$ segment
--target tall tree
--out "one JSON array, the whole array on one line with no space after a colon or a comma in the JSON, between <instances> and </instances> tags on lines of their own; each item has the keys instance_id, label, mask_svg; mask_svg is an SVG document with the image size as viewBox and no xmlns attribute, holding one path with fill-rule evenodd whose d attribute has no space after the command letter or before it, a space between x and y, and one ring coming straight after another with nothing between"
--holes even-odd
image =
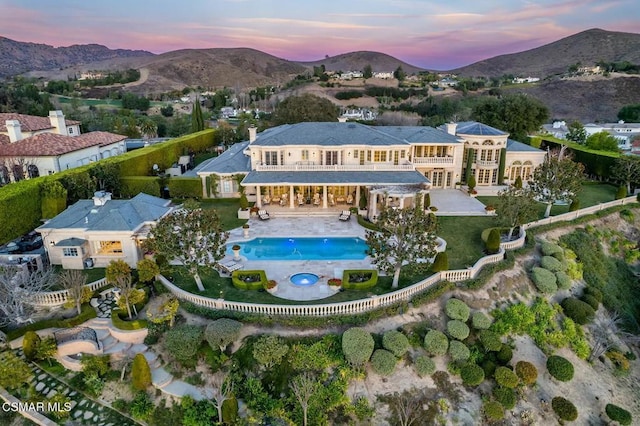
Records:
<instances>
[{"instance_id":1,"label":"tall tree","mask_svg":"<svg viewBox=\"0 0 640 426\"><path fill-rule=\"evenodd\" d=\"M573 161L564 155L564 148L557 152L549 152L545 158L544 162L534 170L533 177L529 185L536 199L547 204L544 217L549 217L551 208L556 201L562 201L569 202L574 199L581 188L582 178L584 166Z\"/></svg>"},{"instance_id":2,"label":"tall tree","mask_svg":"<svg viewBox=\"0 0 640 426\"><path fill-rule=\"evenodd\" d=\"M566 137L567 140L570 140L580 144L584 144L586 142L587 134L585 129L583 125L578 121L574 121L567 126L568 130Z\"/></svg>"},{"instance_id":3,"label":"tall tree","mask_svg":"<svg viewBox=\"0 0 640 426\"><path fill-rule=\"evenodd\" d=\"M38 293L48 291L55 285L56 277L52 268L45 269L32 272L25 272L20 268L8 266L6 267L0 267L0 326L14 325L18 325L22 324L28 320L34 311L34 299Z\"/></svg>"},{"instance_id":4,"label":"tall tree","mask_svg":"<svg viewBox=\"0 0 640 426\"><path fill-rule=\"evenodd\" d=\"M617 159L611 169L611 176L622 184L626 185L627 190L627 194L631 194L631 185L640 182L640 160L638 157L625 155Z\"/></svg>"},{"instance_id":5,"label":"tall tree","mask_svg":"<svg viewBox=\"0 0 640 426\"><path fill-rule=\"evenodd\" d=\"M121 260L116 260L110 262L106 268L105 275L108 282L118 287L120 291L120 297L123 299L127 309L129 318L132 319L132 313L130 304L133 293L136 290L133 284L131 273L131 269L125 261Z\"/></svg>"},{"instance_id":6,"label":"tall tree","mask_svg":"<svg viewBox=\"0 0 640 426\"><path fill-rule=\"evenodd\" d=\"M473 116L475 120L494 127L509 133L512 138L522 141L526 139L529 134L539 129L541 125L547 121L549 114L547 107L542 103L533 97L522 94L509 94L500 98L488 97L483 98L473 109Z\"/></svg>"},{"instance_id":7,"label":"tall tree","mask_svg":"<svg viewBox=\"0 0 640 426\"><path fill-rule=\"evenodd\" d=\"M193 109L191 117L191 128L192 132L196 132L204 130L204 119L202 113L200 102L197 97L193 105Z\"/></svg>"},{"instance_id":8,"label":"tall tree","mask_svg":"<svg viewBox=\"0 0 640 426\"><path fill-rule=\"evenodd\" d=\"M75 304L77 310L77 314L81 315L81 308L82 304L87 302L91 299L92 291L87 287L85 287L87 280L86 274L79 270L72 270L66 269L59 276L58 282L63 288L67 290L69 302Z\"/></svg>"},{"instance_id":9,"label":"tall tree","mask_svg":"<svg viewBox=\"0 0 640 426\"><path fill-rule=\"evenodd\" d=\"M274 124L292 124L300 122L333 122L337 121L339 112L338 107L328 100L308 93L301 96L290 96L277 105L273 117Z\"/></svg>"},{"instance_id":10,"label":"tall tree","mask_svg":"<svg viewBox=\"0 0 640 426\"><path fill-rule=\"evenodd\" d=\"M169 259L177 259L185 266L194 279L200 291L205 291L198 272L204 267L211 267L225 256L226 244L229 234L223 230L217 212L213 209L204 210L200 208L191 210L182 208L160 219L152 231L151 245L156 253L165 255Z\"/></svg>"},{"instance_id":11,"label":"tall tree","mask_svg":"<svg viewBox=\"0 0 640 426\"><path fill-rule=\"evenodd\" d=\"M587 147L596 150L616 152L620 151L618 143L618 139L614 136L605 131L602 131L588 136L585 143Z\"/></svg>"},{"instance_id":12,"label":"tall tree","mask_svg":"<svg viewBox=\"0 0 640 426\"><path fill-rule=\"evenodd\" d=\"M508 240L511 240L512 235L515 228L536 218L536 202L530 189L528 188L518 188L513 185L498 193L498 199L496 206L497 217L500 224L509 228Z\"/></svg>"},{"instance_id":13,"label":"tall tree","mask_svg":"<svg viewBox=\"0 0 640 426\"><path fill-rule=\"evenodd\" d=\"M393 74L396 79L400 82L404 81L406 77L406 73L405 72L402 68L401 66L398 66L394 72Z\"/></svg>"},{"instance_id":14,"label":"tall tree","mask_svg":"<svg viewBox=\"0 0 640 426\"><path fill-rule=\"evenodd\" d=\"M363 78L366 79L371 78L373 75L372 66L369 64L368 64L364 66L363 71Z\"/></svg>"},{"instance_id":15,"label":"tall tree","mask_svg":"<svg viewBox=\"0 0 640 426\"><path fill-rule=\"evenodd\" d=\"M319 382L311 376L309 372L306 372L293 378L289 385L293 394L298 401L302 409L303 415L303 426L307 426L308 422L308 412L309 402L312 396L316 393L319 386Z\"/></svg>"},{"instance_id":16,"label":"tall tree","mask_svg":"<svg viewBox=\"0 0 640 426\"><path fill-rule=\"evenodd\" d=\"M392 287L397 289L401 270L404 266L416 270L427 270L432 262L428 261L435 256L437 243L435 234L437 226L435 215L426 213L422 205L422 197L416 196L415 206L401 209L395 209L388 207L383 208L378 217L377 224L381 231L368 231L366 236L373 264L377 265L379 269L387 273L393 273L393 280Z\"/></svg>"},{"instance_id":17,"label":"tall tree","mask_svg":"<svg viewBox=\"0 0 640 426\"><path fill-rule=\"evenodd\" d=\"M212 376L210 383L213 389L211 396L215 403L218 414L218 420L219 424L223 424L223 406L224 402L232 397L234 385L230 377L229 373L218 372Z\"/></svg>"}]
</instances>

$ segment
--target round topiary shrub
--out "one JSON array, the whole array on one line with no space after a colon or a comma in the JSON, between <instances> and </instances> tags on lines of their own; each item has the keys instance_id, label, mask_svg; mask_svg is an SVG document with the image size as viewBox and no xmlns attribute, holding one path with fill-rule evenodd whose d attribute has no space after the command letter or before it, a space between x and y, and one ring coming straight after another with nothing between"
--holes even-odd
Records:
<instances>
[{"instance_id":1,"label":"round topiary shrub","mask_svg":"<svg viewBox=\"0 0 640 426\"><path fill-rule=\"evenodd\" d=\"M429 376L435 372L436 368L435 362L430 358L426 356L418 356L414 362L414 367L417 373L420 377Z\"/></svg>"},{"instance_id":2,"label":"round topiary shrub","mask_svg":"<svg viewBox=\"0 0 640 426\"><path fill-rule=\"evenodd\" d=\"M197 360L197 352L201 342L203 341L203 329L197 325L182 324L170 329L165 333L164 345L168 352L177 360L181 362L189 362Z\"/></svg>"},{"instance_id":3,"label":"round topiary shrub","mask_svg":"<svg viewBox=\"0 0 640 426\"><path fill-rule=\"evenodd\" d=\"M541 260L541 267L548 270L553 272L562 271L566 269L566 265L565 265L559 260L552 256L543 256Z\"/></svg>"},{"instance_id":4,"label":"round topiary shrub","mask_svg":"<svg viewBox=\"0 0 640 426\"><path fill-rule=\"evenodd\" d=\"M382 340L382 344L384 348L392 353L397 357L402 357L406 353L410 346L408 338L402 333L398 331L392 330L384 333Z\"/></svg>"},{"instance_id":5,"label":"round topiary shrub","mask_svg":"<svg viewBox=\"0 0 640 426\"><path fill-rule=\"evenodd\" d=\"M485 377L483 369L475 363L467 363L461 368L460 373L462 379L464 384L468 386L478 386L483 382Z\"/></svg>"},{"instance_id":6,"label":"round topiary shrub","mask_svg":"<svg viewBox=\"0 0 640 426\"><path fill-rule=\"evenodd\" d=\"M618 422L622 426L632 425L632 416L630 412L616 405L612 404L606 404L605 411L608 417L613 421Z\"/></svg>"},{"instance_id":7,"label":"round topiary shrub","mask_svg":"<svg viewBox=\"0 0 640 426\"><path fill-rule=\"evenodd\" d=\"M447 322L447 331L451 337L458 340L462 340L466 339L469 335L470 330L468 326L464 322L457 320L451 320Z\"/></svg>"},{"instance_id":8,"label":"round topiary shrub","mask_svg":"<svg viewBox=\"0 0 640 426\"><path fill-rule=\"evenodd\" d=\"M29 361L33 361L37 354L37 348L41 341L40 336L34 331L30 331L25 332L23 338L22 347L25 358Z\"/></svg>"},{"instance_id":9,"label":"round topiary shrub","mask_svg":"<svg viewBox=\"0 0 640 426\"><path fill-rule=\"evenodd\" d=\"M577 419L578 415L577 409L574 404L570 401L562 397L557 396L552 399L552 407L557 416L562 420L567 421L573 421Z\"/></svg>"},{"instance_id":10,"label":"round topiary shrub","mask_svg":"<svg viewBox=\"0 0 640 426\"><path fill-rule=\"evenodd\" d=\"M487 330L483 330L479 332L480 343L481 342L485 350L495 352L499 351L502 347L502 343L498 334L494 332Z\"/></svg>"},{"instance_id":11,"label":"round topiary shrub","mask_svg":"<svg viewBox=\"0 0 640 426\"><path fill-rule=\"evenodd\" d=\"M373 352L375 345L374 339L369 332L362 328L354 327L344 331L342 338L342 349L346 359L350 364L358 366L365 364L370 358Z\"/></svg>"},{"instance_id":12,"label":"round topiary shrub","mask_svg":"<svg viewBox=\"0 0 640 426\"><path fill-rule=\"evenodd\" d=\"M498 385L508 388L514 389L519 383L519 379L517 375L511 370L509 368L500 366L496 368L496 370L494 373L494 377Z\"/></svg>"},{"instance_id":13,"label":"round topiary shrub","mask_svg":"<svg viewBox=\"0 0 640 426\"><path fill-rule=\"evenodd\" d=\"M470 351L468 347L463 343L459 341L455 340L450 342L449 347L449 354L453 361L466 361L470 356Z\"/></svg>"},{"instance_id":14,"label":"round topiary shrub","mask_svg":"<svg viewBox=\"0 0 640 426\"><path fill-rule=\"evenodd\" d=\"M424 341L424 346L428 354L435 356L439 356L447 354L448 345L449 345L448 339L445 334L437 330L430 330L426 335Z\"/></svg>"},{"instance_id":15,"label":"round topiary shrub","mask_svg":"<svg viewBox=\"0 0 640 426\"><path fill-rule=\"evenodd\" d=\"M397 360L393 353L387 350L383 349L377 349L371 357L371 364L372 368L377 374L385 376L391 375L394 371Z\"/></svg>"},{"instance_id":16,"label":"round topiary shrub","mask_svg":"<svg viewBox=\"0 0 640 426\"><path fill-rule=\"evenodd\" d=\"M134 389L142 391L146 390L151 384L152 378L150 368L148 363L142 352L135 355L132 365L131 373L132 377L132 385Z\"/></svg>"},{"instance_id":17,"label":"round topiary shrub","mask_svg":"<svg viewBox=\"0 0 640 426\"><path fill-rule=\"evenodd\" d=\"M503 344L501 348L496 354L496 358L498 362L502 365L504 365L508 364L511 360L513 356L513 352L511 347L507 344Z\"/></svg>"},{"instance_id":18,"label":"round topiary shrub","mask_svg":"<svg viewBox=\"0 0 640 426\"><path fill-rule=\"evenodd\" d=\"M531 273L531 277L537 289L541 292L547 294L554 294L558 289L556 279L556 277L554 273L546 269L538 267L533 267Z\"/></svg>"},{"instance_id":19,"label":"round topiary shrub","mask_svg":"<svg viewBox=\"0 0 640 426\"><path fill-rule=\"evenodd\" d=\"M515 371L517 375L524 384L529 385L534 384L537 380L538 373L535 365L529 362L525 361L518 361L516 364Z\"/></svg>"},{"instance_id":20,"label":"round topiary shrub","mask_svg":"<svg viewBox=\"0 0 640 426\"><path fill-rule=\"evenodd\" d=\"M586 303L590 306L596 311L598 309L599 305L599 304L598 300L594 297L588 294L583 294L580 300L581 300Z\"/></svg>"},{"instance_id":21,"label":"round topiary shrub","mask_svg":"<svg viewBox=\"0 0 640 426\"><path fill-rule=\"evenodd\" d=\"M479 330L486 330L491 326L492 322L491 318L490 318L482 312L473 312L472 319L472 328Z\"/></svg>"},{"instance_id":22,"label":"round topiary shrub","mask_svg":"<svg viewBox=\"0 0 640 426\"><path fill-rule=\"evenodd\" d=\"M448 256L446 252L438 252L431 267L431 272L436 272L445 271L449 269L449 265Z\"/></svg>"},{"instance_id":23,"label":"round topiary shrub","mask_svg":"<svg viewBox=\"0 0 640 426\"><path fill-rule=\"evenodd\" d=\"M583 295L589 295L593 297L600 303L602 303L603 299L603 295L601 291L600 290L596 288L591 286L586 286L583 291Z\"/></svg>"},{"instance_id":24,"label":"round topiary shrub","mask_svg":"<svg viewBox=\"0 0 640 426\"><path fill-rule=\"evenodd\" d=\"M543 241L540 246L541 253L545 256L553 256L557 254L558 253L563 253L563 248L556 244L547 241Z\"/></svg>"},{"instance_id":25,"label":"round topiary shrub","mask_svg":"<svg viewBox=\"0 0 640 426\"><path fill-rule=\"evenodd\" d=\"M482 362L481 366L484 372L485 376L485 377L489 377L493 376L497 367L496 363L492 360L490 359L486 359Z\"/></svg>"},{"instance_id":26,"label":"round topiary shrub","mask_svg":"<svg viewBox=\"0 0 640 426\"><path fill-rule=\"evenodd\" d=\"M557 285L560 290L567 290L571 288L572 281L568 274L563 271L559 271L555 273Z\"/></svg>"},{"instance_id":27,"label":"round topiary shrub","mask_svg":"<svg viewBox=\"0 0 640 426\"><path fill-rule=\"evenodd\" d=\"M618 188L615 197L616 200L621 199L627 197L627 190L626 186L622 185Z\"/></svg>"},{"instance_id":28,"label":"round topiary shrub","mask_svg":"<svg viewBox=\"0 0 640 426\"><path fill-rule=\"evenodd\" d=\"M553 355L548 358L546 363L547 369L552 376L558 380L565 382L569 381L573 378L574 372L574 368L571 362L565 358L560 356Z\"/></svg>"},{"instance_id":29,"label":"round topiary shrub","mask_svg":"<svg viewBox=\"0 0 640 426\"><path fill-rule=\"evenodd\" d=\"M493 228L490 232L487 239L486 244L486 250L488 254L494 254L500 252L500 244L501 240L500 231L498 228Z\"/></svg>"},{"instance_id":30,"label":"round topiary shrub","mask_svg":"<svg viewBox=\"0 0 640 426\"><path fill-rule=\"evenodd\" d=\"M499 402L490 400L490 401L485 402L483 407L483 411L486 417L490 421L499 421L504 419L504 408Z\"/></svg>"},{"instance_id":31,"label":"round topiary shrub","mask_svg":"<svg viewBox=\"0 0 640 426\"><path fill-rule=\"evenodd\" d=\"M493 390L493 394L496 399L504 408L509 410L514 408L516 404L517 400L516 395L514 390L510 388L501 386L496 386Z\"/></svg>"},{"instance_id":32,"label":"round topiary shrub","mask_svg":"<svg viewBox=\"0 0 640 426\"><path fill-rule=\"evenodd\" d=\"M458 320L463 322L467 321L470 315L470 309L467 304L458 299L452 298L446 302L445 311L448 317L453 320Z\"/></svg>"},{"instance_id":33,"label":"round topiary shrub","mask_svg":"<svg viewBox=\"0 0 640 426\"><path fill-rule=\"evenodd\" d=\"M560 304L562 308L565 315L570 318L575 322L581 325L584 325L592 321L595 315L594 309L588 304L576 298L571 297L563 300Z\"/></svg>"}]
</instances>

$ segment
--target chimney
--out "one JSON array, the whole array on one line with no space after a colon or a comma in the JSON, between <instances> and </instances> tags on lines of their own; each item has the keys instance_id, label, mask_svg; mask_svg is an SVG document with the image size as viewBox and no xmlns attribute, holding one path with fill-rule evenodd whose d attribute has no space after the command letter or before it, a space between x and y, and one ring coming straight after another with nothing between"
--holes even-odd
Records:
<instances>
[{"instance_id":1,"label":"chimney","mask_svg":"<svg viewBox=\"0 0 640 426\"><path fill-rule=\"evenodd\" d=\"M251 143L255 141L257 136L257 129L255 126L251 126L248 128L249 134L249 143Z\"/></svg>"},{"instance_id":2,"label":"chimney","mask_svg":"<svg viewBox=\"0 0 640 426\"><path fill-rule=\"evenodd\" d=\"M56 129L55 133L62 135L68 135L64 116L63 112L59 110L54 111L49 111L49 119L52 127Z\"/></svg>"},{"instance_id":3,"label":"chimney","mask_svg":"<svg viewBox=\"0 0 640 426\"><path fill-rule=\"evenodd\" d=\"M347 122L347 118L345 117L338 117L338 122L342 123Z\"/></svg>"},{"instance_id":4,"label":"chimney","mask_svg":"<svg viewBox=\"0 0 640 426\"><path fill-rule=\"evenodd\" d=\"M106 202L111 200L111 193L104 191L98 191L94 193L93 201L95 206L103 206L107 203Z\"/></svg>"},{"instance_id":5,"label":"chimney","mask_svg":"<svg viewBox=\"0 0 640 426\"><path fill-rule=\"evenodd\" d=\"M23 139L21 131L21 123L17 120L7 120L5 123L10 141L12 143Z\"/></svg>"},{"instance_id":6,"label":"chimney","mask_svg":"<svg viewBox=\"0 0 640 426\"><path fill-rule=\"evenodd\" d=\"M455 123L447 123L446 125L446 129L447 133L455 136L456 134L456 130L457 124Z\"/></svg>"}]
</instances>

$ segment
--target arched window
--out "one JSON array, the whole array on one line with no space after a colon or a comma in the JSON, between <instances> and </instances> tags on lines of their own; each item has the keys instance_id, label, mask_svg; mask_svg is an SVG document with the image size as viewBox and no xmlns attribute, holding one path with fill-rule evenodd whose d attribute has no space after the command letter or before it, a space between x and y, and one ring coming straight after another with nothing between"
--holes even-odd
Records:
<instances>
[{"instance_id":1,"label":"arched window","mask_svg":"<svg viewBox=\"0 0 640 426\"><path fill-rule=\"evenodd\" d=\"M491 140L487 140L483 141L482 145L494 145L494 142Z\"/></svg>"},{"instance_id":2,"label":"arched window","mask_svg":"<svg viewBox=\"0 0 640 426\"><path fill-rule=\"evenodd\" d=\"M35 178L40 176L38 167L35 165L32 164L28 166L27 171L29 178Z\"/></svg>"},{"instance_id":3,"label":"arched window","mask_svg":"<svg viewBox=\"0 0 640 426\"><path fill-rule=\"evenodd\" d=\"M516 180L518 176L521 176L522 170L522 163L519 161L515 161L510 165L510 170L509 177L512 182Z\"/></svg>"},{"instance_id":4,"label":"arched window","mask_svg":"<svg viewBox=\"0 0 640 426\"><path fill-rule=\"evenodd\" d=\"M22 165L18 164L14 164L12 168L13 175L16 182L24 179L24 170Z\"/></svg>"},{"instance_id":5,"label":"arched window","mask_svg":"<svg viewBox=\"0 0 640 426\"><path fill-rule=\"evenodd\" d=\"M10 179L9 172L6 166L2 165L0 165L0 185L5 185L9 183L10 183Z\"/></svg>"}]
</instances>

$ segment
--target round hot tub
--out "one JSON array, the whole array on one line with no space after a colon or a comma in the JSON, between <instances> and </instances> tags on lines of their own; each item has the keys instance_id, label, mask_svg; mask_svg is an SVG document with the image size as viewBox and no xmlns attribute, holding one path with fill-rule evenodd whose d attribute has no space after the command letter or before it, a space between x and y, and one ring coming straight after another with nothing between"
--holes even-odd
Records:
<instances>
[{"instance_id":1,"label":"round hot tub","mask_svg":"<svg viewBox=\"0 0 640 426\"><path fill-rule=\"evenodd\" d=\"M290 280L294 285L299 286L310 286L316 283L319 279L318 275L310 273L298 273L291 276Z\"/></svg>"}]
</instances>

